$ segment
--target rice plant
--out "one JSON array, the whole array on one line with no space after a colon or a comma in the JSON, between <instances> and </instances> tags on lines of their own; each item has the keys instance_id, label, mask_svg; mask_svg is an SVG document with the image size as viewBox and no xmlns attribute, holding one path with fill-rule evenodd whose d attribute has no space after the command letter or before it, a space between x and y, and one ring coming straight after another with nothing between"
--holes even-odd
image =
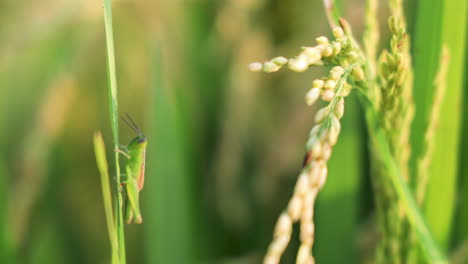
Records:
<instances>
[{"instance_id":1,"label":"rice plant","mask_svg":"<svg viewBox=\"0 0 468 264\"><path fill-rule=\"evenodd\" d=\"M335 39L331 41L325 37L318 37L316 47L304 46L299 54L292 58L277 57L262 63L257 62L249 64L249 70L255 72L262 71L268 73L276 72L286 65L291 71L304 72L310 67L317 66L331 68L329 75L313 81L312 87L306 95L306 103L311 106L320 98L329 104L316 112L314 125L310 132L302 171L297 181L294 193L286 209L280 216L275 227L273 238L264 259L265 264L279 263L282 255L290 241L293 223L300 221L300 238L301 244L297 253L296 263L315 263L312 251L314 241L315 227L313 219L316 196L325 183L327 174L327 164L341 129L340 120L344 113L345 98L352 91L358 93L364 107L368 130L372 165L371 170L379 230L381 236L375 249L374 263L447 263L447 258L437 245L428 227L421 210L427 186L433 146L432 138L435 132L441 105L445 93L448 58L447 50L442 54L434 84L437 87L426 133L426 146L424 151L418 154L419 163L415 172L411 174L409 164L411 153L411 124L414 114L412 61L410 53L410 45L401 1L389 1L391 15L388 20L388 26L392 34L388 50L383 50L377 59L378 28L376 24L377 2L370 0L367 4L366 16L367 28L364 37L364 50L356 41L351 30L351 26L345 19L336 17L335 5L330 1L324 1L325 6Z\"/></svg>"},{"instance_id":2,"label":"rice plant","mask_svg":"<svg viewBox=\"0 0 468 264\"><path fill-rule=\"evenodd\" d=\"M107 161L105 154L105 147L104 142L100 133L95 133L94 140L96 158L101 177L102 190L108 230L112 253L112 263L126 264L125 244L123 214L124 210L123 189L123 181L121 177L119 158L120 149L118 125L119 116L118 109L117 83L115 58L111 0L104 0L104 16L106 37L107 49L107 68L109 87L109 106L113 140L115 168L115 181L111 181L115 184L114 199L111 198L111 191Z\"/></svg>"},{"instance_id":3,"label":"rice plant","mask_svg":"<svg viewBox=\"0 0 468 264\"><path fill-rule=\"evenodd\" d=\"M332 263L467 263L468 258L467 109L463 95L466 91L466 52L467 1L454 0L268 1L257 0L187 1L83 0L5 1L0 2L0 263L166 263L183 264ZM144 180L136 177L130 162L124 145L136 137L119 119L128 112L148 137ZM251 61L250 70L275 73L262 75L245 69ZM126 225L124 220L141 221L141 225Z\"/></svg>"}]
</instances>

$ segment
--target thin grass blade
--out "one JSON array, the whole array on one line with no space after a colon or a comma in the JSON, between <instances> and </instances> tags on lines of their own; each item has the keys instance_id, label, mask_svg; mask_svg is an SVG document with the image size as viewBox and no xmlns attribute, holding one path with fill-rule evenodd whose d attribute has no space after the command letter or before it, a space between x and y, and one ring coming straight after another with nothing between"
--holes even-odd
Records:
<instances>
[{"instance_id":1,"label":"thin grass blade","mask_svg":"<svg viewBox=\"0 0 468 264\"><path fill-rule=\"evenodd\" d=\"M114 217L112 209L112 200L108 169L108 165L105 150L105 146L102 135L99 131L94 134L94 148L95 152L96 160L101 177L101 184L106 218L109 238L111 244L112 254L112 263L118 263L118 241L116 236L115 229Z\"/></svg>"},{"instance_id":2,"label":"thin grass blade","mask_svg":"<svg viewBox=\"0 0 468 264\"><path fill-rule=\"evenodd\" d=\"M107 51L107 66L109 94L109 106L114 149L119 149L118 116L118 109L117 84L114 46L111 0L104 0L104 18L106 35ZM116 187L117 192L115 202L116 214L115 219L119 248L119 259L121 264L126 264L124 229L123 214L123 200L121 192L120 168L119 161L119 152L115 151L114 157L115 161Z\"/></svg>"}]
</instances>

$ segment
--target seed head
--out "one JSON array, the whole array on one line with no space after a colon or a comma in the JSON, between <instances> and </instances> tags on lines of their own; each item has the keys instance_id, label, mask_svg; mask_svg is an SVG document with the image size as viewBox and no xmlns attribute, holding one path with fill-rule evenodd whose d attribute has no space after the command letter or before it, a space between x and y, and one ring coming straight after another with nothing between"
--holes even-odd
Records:
<instances>
[{"instance_id":1,"label":"seed head","mask_svg":"<svg viewBox=\"0 0 468 264\"><path fill-rule=\"evenodd\" d=\"M250 63L248 67L249 71L254 72L259 72L261 71L263 67L262 63L256 62L252 63Z\"/></svg>"},{"instance_id":2,"label":"seed head","mask_svg":"<svg viewBox=\"0 0 468 264\"><path fill-rule=\"evenodd\" d=\"M335 27L333 30L333 34L335 37L336 38L340 38L344 36L344 33L342 28L340 27Z\"/></svg>"},{"instance_id":3,"label":"seed head","mask_svg":"<svg viewBox=\"0 0 468 264\"><path fill-rule=\"evenodd\" d=\"M353 61L357 59L358 57L358 55L355 51L351 51L347 54L348 58L349 58Z\"/></svg>"},{"instance_id":4,"label":"seed head","mask_svg":"<svg viewBox=\"0 0 468 264\"><path fill-rule=\"evenodd\" d=\"M300 218L302 209L302 200L298 195L294 195L291 199L288 205L287 211L291 218L294 222L298 220Z\"/></svg>"},{"instance_id":5,"label":"seed head","mask_svg":"<svg viewBox=\"0 0 468 264\"><path fill-rule=\"evenodd\" d=\"M305 47L300 55L302 55L306 56L307 60L310 63L308 64L313 64L319 62L321 59L322 53L321 49L314 47Z\"/></svg>"},{"instance_id":6,"label":"seed head","mask_svg":"<svg viewBox=\"0 0 468 264\"><path fill-rule=\"evenodd\" d=\"M331 146L334 146L336 143L340 132L341 126L339 120L335 115L331 115L332 119L331 120L331 126L328 133L328 140Z\"/></svg>"},{"instance_id":7,"label":"seed head","mask_svg":"<svg viewBox=\"0 0 468 264\"><path fill-rule=\"evenodd\" d=\"M278 71L281 68L278 65L272 62L268 61L263 64L263 68L264 72L265 72L269 73Z\"/></svg>"},{"instance_id":8,"label":"seed head","mask_svg":"<svg viewBox=\"0 0 468 264\"><path fill-rule=\"evenodd\" d=\"M318 88L312 88L306 95L306 104L310 106L311 105L315 103L320 95L320 89Z\"/></svg>"},{"instance_id":9,"label":"seed head","mask_svg":"<svg viewBox=\"0 0 468 264\"><path fill-rule=\"evenodd\" d=\"M327 80L324 86L324 88L329 89L334 89L336 86L336 82L333 80Z\"/></svg>"},{"instance_id":10,"label":"seed head","mask_svg":"<svg viewBox=\"0 0 468 264\"><path fill-rule=\"evenodd\" d=\"M315 158L319 157L321 155L322 149L322 144L321 142L316 140L312 145L311 147L312 157Z\"/></svg>"},{"instance_id":11,"label":"seed head","mask_svg":"<svg viewBox=\"0 0 468 264\"><path fill-rule=\"evenodd\" d=\"M324 143L322 147L322 157L321 157L324 161L328 161L329 160L331 156L332 150L331 146L327 143Z\"/></svg>"},{"instance_id":12,"label":"seed head","mask_svg":"<svg viewBox=\"0 0 468 264\"><path fill-rule=\"evenodd\" d=\"M327 177L328 173L328 167L324 164L321 168L320 172L319 176L320 175L318 184L318 188L321 190L326 182Z\"/></svg>"},{"instance_id":13,"label":"seed head","mask_svg":"<svg viewBox=\"0 0 468 264\"><path fill-rule=\"evenodd\" d=\"M338 119L341 119L344 113L344 99L342 98L340 98L336 105L334 113Z\"/></svg>"},{"instance_id":14,"label":"seed head","mask_svg":"<svg viewBox=\"0 0 468 264\"><path fill-rule=\"evenodd\" d=\"M317 79L313 81L312 86L313 88L317 88L320 89L324 87L325 82L323 80Z\"/></svg>"},{"instance_id":15,"label":"seed head","mask_svg":"<svg viewBox=\"0 0 468 264\"><path fill-rule=\"evenodd\" d=\"M271 62L273 62L275 64L279 66L281 66L285 65L288 61L289 60L284 57L279 56L281 57L277 57L271 60Z\"/></svg>"},{"instance_id":16,"label":"seed head","mask_svg":"<svg viewBox=\"0 0 468 264\"><path fill-rule=\"evenodd\" d=\"M332 100L335 95L334 91L333 90L333 89L326 88L323 92L322 95L322 99L323 101L330 102Z\"/></svg>"},{"instance_id":17,"label":"seed head","mask_svg":"<svg viewBox=\"0 0 468 264\"><path fill-rule=\"evenodd\" d=\"M318 136L318 132L319 132L321 126L320 125L317 125L313 126L309 134L309 137L314 137Z\"/></svg>"},{"instance_id":18,"label":"seed head","mask_svg":"<svg viewBox=\"0 0 468 264\"><path fill-rule=\"evenodd\" d=\"M332 43L333 55L335 55L335 56L339 54L341 50L341 43L339 42L334 42Z\"/></svg>"},{"instance_id":19,"label":"seed head","mask_svg":"<svg viewBox=\"0 0 468 264\"><path fill-rule=\"evenodd\" d=\"M314 160L313 166L310 171L309 175L310 179L310 188L312 189L316 189L318 185L320 175L322 166L324 164L322 159L321 161L320 157L319 156L315 162ZM308 199L313 199L313 197L309 196L312 194L310 193L308 194L310 195L305 198ZM309 204L308 202L304 200L305 205L303 206L305 207ZM304 218L304 213L307 208L303 208L303 216Z\"/></svg>"},{"instance_id":20,"label":"seed head","mask_svg":"<svg viewBox=\"0 0 468 264\"><path fill-rule=\"evenodd\" d=\"M325 57L329 57L333 55L334 51L333 53L333 48L331 46L327 46L325 47L324 47L322 51L322 55Z\"/></svg>"},{"instance_id":21,"label":"seed head","mask_svg":"<svg viewBox=\"0 0 468 264\"><path fill-rule=\"evenodd\" d=\"M308 175L306 172L302 172L299 177L295 187L295 195L299 195L300 196L304 195L308 192L309 184L309 180Z\"/></svg>"},{"instance_id":22,"label":"seed head","mask_svg":"<svg viewBox=\"0 0 468 264\"><path fill-rule=\"evenodd\" d=\"M267 255L264 260L263 263L264 264L279 264L279 256L275 255Z\"/></svg>"},{"instance_id":23,"label":"seed head","mask_svg":"<svg viewBox=\"0 0 468 264\"><path fill-rule=\"evenodd\" d=\"M340 94L339 95L343 97L344 97L348 96L351 91L352 87L351 85L345 82L343 85L343 87Z\"/></svg>"},{"instance_id":24,"label":"seed head","mask_svg":"<svg viewBox=\"0 0 468 264\"><path fill-rule=\"evenodd\" d=\"M315 199L318 193L325 183L328 175L327 163L331 157L332 149L336 143L341 129L340 120L344 113L344 96L349 94L351 87L345 80L349 73L347 69L356 62L361 54L359 48L355 47L353 40L348 38L345 33L352 34L345 21L341 24L343 28L337 27L332 30L336 40L331 42L328 38L321 36L316 39L318 44L313 47L303 47L301 52L295 57L289 60L284 57L276 57L262 64L257 62L249 65L249 70L254 71L276 72L287 63L289 69L298 72L305 72L310 66L319 65L330 65L334 66L330 71L328 77L312 81L312 87L305 96L306 103L312 106L320 97L327 102L332 102L327 106L320 109L315 116L315 125L310 131L306 146L306 155L302 171L298 178L293 195L286 209L280 216L275 227L273 240L264 259L263 264L279 264L281 256L286 248L291 238L292 224L300 220L300 236L301 244L297 255L296 264L315 264L311 250L314 242L314 234L315 228L313 220ZM352 71L352 81L364 80L365 74L362 67L354 67ZM390 59L401 60L397 57L391 56L384 62L391 64ZM401 79L395 78L397 82Z\"/></svg>"},{"instance_id":25,"label":"seed head","mask_svg":"<svg viewBox=\"0 0 468 264\"><path fill-rule=\"evenodd\" d=\"M391 16L388 21L389 27L391 31L393 34L397 34L398 32L398 28L399 28L397 19L393 16Z\"/></svg>"},{"instance_id":26,"label":"seed head","mask_svg":"<svg viewBox=\"0 0 468 264\"><path fill-rule=\"evenodd\" d=\"M317 175L318 175L320 171L320 167L318 162L316 161L312 161L311 164L309 173L310 179L311 187L313 187L313 178Z\"/></svg>"},{"instance_id":27,"label":"seed head","mask_svg":"<svg viewBox=\"0 0 468 264\"><path fill-rule=\"evenodd\" d=\"M328 38L324 36L319 36L321 37L316 38L316 40L318 44L327 45L329 44L329 42Z\"/></svg>"},{"instance_id":28,"label":"seed head","mask_svg":"<svg viewBox=\"0 0 468 264\"><path fill-rule=\"evenodd\" d=\"M359 81L363 81L365 79L365 75L363 69L360 67L354 67L352 70L352 74L355 79Z\"/></svg>"},{"instance_id":29,"label":"seed head","mask_svg":"<svg viewBox=\"0 0 468 264\"><path fill-rule=\"evenodd\" d=\"M274 235L276 236L280 236L284 234L288 234L288 236L291 232L292 226L292 221L290 217L287 213L282 213L279 218L275 227L275 230Z\"/></svg>"},{"instance_id":30,"label":"seed head","mask_svg":"<svg viewBox=\"0 0 468 264\"><path fill-rule=\"evenodd\" d=\"M330 78L336 81L344 74L344 69L340 66L337 66L333 67L330 71Z\"/></svg>"},{"instance_id":31,"label":"seed head","mask_svg":"<svg viewBox=\"0 0 468 264\"><path fill-rule=\"evenodd\" d=\"M325 118L328 113L328 107L323 107L325 108L322 108L316 113L315 118L315 123L321 123Z\"/></svg>"},{"instance_id":32,"label":"seed head","mask_svg":"<svg viewBox=\"0 0 468 264\"><path fill-rule=\"evenodd\" d=\"M296 264L308 264L309 262L311 251L311 246L306 244L301 244L301 245L298 251L296 262Z\"/></svg>"},{"instance_id":33,"label":"seed head","mask_svg":"<svg viewBox=\"0 0 468 264\"><path fill-rule=\"evenodd\" d=\"M314 225L312 222L313 221L302 221L300 227L300 239L302 242L306 242L306 244L311 244L312 242L311 240L313 239L315 230Z\"/></svg>"},{"instance_id":34,"label":"seed head","mask_svg":"<svg viewBox=\"0 0 468 264\"><path fill-rule=\"evenodd\" d=\"M279 255L280 255L283 253L287 246L289 242L290 238L290 236L280 236L276 238L270 246L269 251L273 252Z\"/></svg>"},{"instance_id":35,"label":"seed head","mask_svg":"<svg viewBox=\"0 0 468 264\"><path fill-rule=\"evenodd\" d=\"M308 69L308 65L307 61L299 59L290 59L288 65L289 68L294 71L299 72L303 72Z\"/></svg>"}]
</instances>

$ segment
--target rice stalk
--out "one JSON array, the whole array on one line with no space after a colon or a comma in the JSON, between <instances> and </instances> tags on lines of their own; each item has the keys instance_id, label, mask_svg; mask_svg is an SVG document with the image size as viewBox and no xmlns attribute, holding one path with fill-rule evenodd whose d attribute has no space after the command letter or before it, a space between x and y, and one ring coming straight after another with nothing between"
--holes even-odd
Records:
<instances>
[{"instance_id":1,"label":"rice stalk","mask_svg":"<svg viewBox=\"0 0 468 264\"><path fill-rule=\"evenodd\" d=\"M355 43L351 37L351 33L344 20L341 22L346 28L337 27L332 30L336 40L331 42L325 37L316 38L318 45L311 47L303 47L301 52L294 58L277 57L262 63L256 62L249 65L251 71L275 72L287 65L289 69L299 72L304 72L312 65L327 65L332 66L328 77L317 79L312 82L312 87L306 95L306 104L311 105L318 101L319 97L325 102L329 102L328 106L321 108L315 115L315 125L310 132L306 147L307 152L304 161L304 167L299 176L294 193L286 209L279 217L275 228L274 235L264 259L265 264L278 264L289 242L294 222L300 222L300 238L301 244L297 253L296 264L315 263L312 251L315 234L315 225L313 220L315 201L318 193L325 183L328 172L327 163L331 156L332 148L336 143L341 129L340 120L344 113L344 99L350 92L352 87L348 82L348 76L354 82L363 82L364 72L359 62L361 57L354 47Z\"/></svg>"},{"instance_id":2,"label":"rice stalk","mask_svg":"<svg viewBox=\"0 0 468 264\"><path fill-rule=\"evenodd\" d=\"M381 92L381 100L379 106L380 113L393 156L397 160L402 175L406 182L410 183L409 165L408 163L411 151L409 140L410 131L413 114L411 57L409 51L409 44L404 21L398 4L393 1L391 6L392 14L388 22L392 35L390 45L390 51L384 50L379 58L379 74L377 79ZM375 171L374 184L379 191L375 194L381 222L383 229L383 237L379 246L378 254L383 256L377 257L384 263L400 263L404 262L406 251L410 246L406 245L408 240L407 224L404 210L398 198L389 181L387 172L382 164L376 164Z\"/></svg>"},{"instance_id":3,"label":"rice stalk","mask_svg":"<svg viewBox=\"0 0 468 264\"><path fill-rule=\"evenodd\" d=\"M348 59L361 59L363 64L353 68L353 77L350 81L351 85L358 88L361 93L362 101L366 108L366 117L371 138L373 158L377 173L376 177L381 189L376 189L376 193L382 190L388 192L380 199L391 207L380 208L382 224L388 235L383 241L388 240L388 248L385 253L381 255L381 262L399 263L404 261L406 250L403 246L409 235L405 233L408 228L414 229L425 253L431 263L446 263L446 259L436 246L414 199L409 186L409 172L408 163L410 152L410 145L408 139L413 112L411 91L412 84L411 63L404 19L402 15L401 1L392 1L391 6L394 16L389 19L389 25L394 35L390 44L391 51L381 56L379 73L383 75L376 79L369 75L369 62L352 35L350 26L344 19L340 19L341 31L346 37L346 43L343 47L349 58L333 60L340 66L350 66ZM329 65L323 59L325 54L335 55L332 48L327 52L328 38L317 38L319 45L315 47L304 47L302 52L294 58L289 59L278 57L263 63L253 63L249 65L250 71L276 72L287 64L291 70L302 72L308 69L312 65ZM281 255L288 243L291 229L290 225L297 216L290 211L282 214L276 228L274 239L267 254L266 263L278 263ZM324 89L323 94L320 88L327 87L324 81L315 83L305 98L308 104L314 103L321 94L325 101L333 96L333 90ZM315 259L309 254L312 248L309 242L301 246L298 253L298 263L313 263ZM378 85L384 95L378 105L370 95L369 88L373 85ZM320 120L326 111L326 107L317 113L316 120ZM332 1L325 1L327 12L331 13ZM396 124L399 129L395 131ZM317 196L314 192L312 197Z\"/></svg>"},{"instance_id":4,"label":"rice stalk","mask_svg":"<svg viewBox=\"0 0 468 264\"><path fill-rule=\"evenodd\" d=\"M113 139L113 146L115 150L119 149L118 117L118 108L117 85L113 33L111 0L104 0L104 17L106 37L107 59L107 74L108 78L110 119ZM116 193L115 203L115 208L116 212L115 217L115 222L118 241L118 246L119 264L126 264L123 213L123 204L121 180L120 174L119 151L114 151L115 173L116 177L115 184Z\"/></svg>"},{"instance_id":5,"label":"rice stalk","mask_svg":"<svg viewBox=\"0 0 468 264\"><path fill-rule=\"evenodd\" d=\"M371 141L374 147L376 158L382 162L382 164L387 170L392 186L396 191L398 197L401 201L407 215L409 223L416 232L419 241L426 255L431 263L447 263L447 260L437 246L427 226L420 210L414 198L410 189L404 180L399 171L398 165L392 156L390 148L387 141L385 133L375 107L370 99L363 92L359 92L360 98L362 102L366 107L366 118L368 125Z\"/></svg>"}]
</instances>

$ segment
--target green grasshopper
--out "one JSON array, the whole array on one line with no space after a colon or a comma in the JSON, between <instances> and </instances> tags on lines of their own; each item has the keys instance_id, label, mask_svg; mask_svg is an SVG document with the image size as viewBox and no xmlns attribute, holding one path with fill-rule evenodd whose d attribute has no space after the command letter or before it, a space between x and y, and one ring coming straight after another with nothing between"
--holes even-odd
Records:
<instances>
[{"instance_id":1,"label":"green grasshopper","mask_svg":"<svg viewBox=\"0 0 468 264\"><path fill-rule=\"evenodd\" d=\"M122 185L126 187L127 192L125 220L129 225L132 221L137 224L141 224L142 220L139 203L139 193L142 189L144 184L145 170L145 159L147 143L147 139L146 138L138 127L128 114L126 112L127 120L123 117L121 117L124 122L137 133L137 136L131 140L129 145L120 147L124 150L116 150L123 153L127 158L125 165L126 177L122 184Z\"/></svg>"}]
</instances>

